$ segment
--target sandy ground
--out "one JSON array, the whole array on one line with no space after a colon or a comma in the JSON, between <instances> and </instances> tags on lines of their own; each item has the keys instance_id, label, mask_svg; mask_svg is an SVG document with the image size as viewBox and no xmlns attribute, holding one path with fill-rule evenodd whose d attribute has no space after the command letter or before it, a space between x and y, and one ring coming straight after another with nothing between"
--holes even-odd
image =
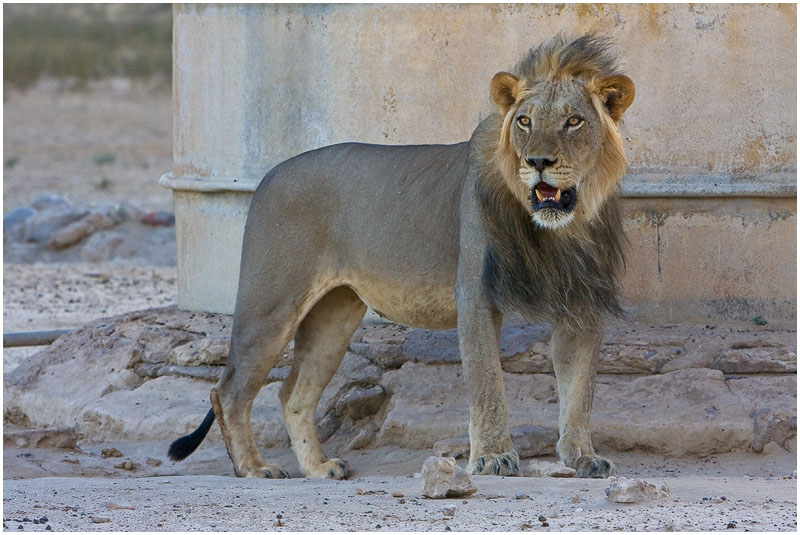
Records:
<instances>
[{"instance_id":1,"label":"sandy ground","mask_svg":"<svg viewBox=\"0 0 800 535\"><path fill-rule=\"evenodd\" d=\"M125 199L144 209L157 210L171 210L172 194L158 183L160 176L172 170L172 115L171 96L168 90L149 91L144 87L132 86L125 79L95 84L92 91L81 93L59 93L53 84L43 83L29 92L7 95L3 108L3 162L3 213L22 205L30 203L36 195L45 191L58 192L73 201L98 202L115 202Z\"/></svg>"},{"instance_id":2,"label":"sandy ground","mask_svg":"<svg viewBox=\"0 0 800 535\"><path fill-rule=\"evenodd\" d=\"M143 469L133 477L110 467L121 459L104 459L98 454L105 445L94 445L79 452L52 450L6 450L4 464L24 465L10 458L28 454L25 462L42 467L67 466L62 472L83 471L91 477L45 477L4 481L4 521L6 529L45 530L48 524L54 530L126 530L349 531L723 531L796 531L796 480L780 476L793 465L793 459L770 454L757 459L753 455L729 454L703 460L671 459L640 453L614 454L621 475L644 477L648 481L665 481L670 490L671 498L636 504L614 504L606 499L607 480L475 476L478 492L468 498L433 500L421 496L420 466L430 452L384 448L346 454L355 475L348 481L311 480L298 477L294 469L290 480L235 479L221 444L205 446L182 464L166 461L158 467ZM146 459L162 458L168 442L143 444L116 444L125 457L146 466ZM290 450L266 451L267 457L288 467L296 465ZM36 525L31 520L48 519Z\"/></svg>"},{"instance_id":3,"label":"sandy ground","mask_svg":"<svg viewBox=\"0 0 800 535\"><path fill-rule=\"evenodd\" d=\"M13 332L79 328L93 320L132 311L164 306L176 303L176 267L123 267L112 265L75 263L77 264L4 264L3 269L3 332ZM39 350L35 347L3 348L3 371L8 372L24 358Z\"/></svg>"},{"instance_id":4,"label":"sandy ground","mask_svg":"<svg viewBox=\"0 0 800 535\"><path fill-rule=\"evenodd\" d=\"M164 457L169 438L159 443L80 444L76 450L3 448L3 529L18 531L55 530L139 531L160 530L312 530L625 531L636 530L659 531L796 531L796 479L784 478L796 470L796 457L776 447L761 455L729 454L712 457L670 459L646 453L610 452L620 475L666 481L671 491L670 500L634 505L610 504L605 497L606 480L477 477L478 493L464 500L423 500L418 472L430 451L385 448L347 452L343 444L325 443L330 454L337 452L351 464L353 479L341 482L301 479L293 453L288 449L265 452L266 457L288 468L293 480L243 480L232 477L232 468L222 443L208 442L183 463L172 463ZM4 212L31 201L39 193L52 190L77 201L114 202L125 199L148 209L170 209L170 193L157 184L158 177L171 169L171 108L169 95L129 91L122 82L91 93L62 95L46 88L11 97L4 104L4 162L16 157L16 163L4 169ZM59 265L4 265L3 313L4 331L76 328L100 317L175 303L175 269L65 264ZM4 349L4 371L8 371L36 348ZM101 450L115 446L123 457L102 458ZM135 470L114 467L127 460ZM108 501L126 508L109 508Z\"/></svg>"}]
</instances>

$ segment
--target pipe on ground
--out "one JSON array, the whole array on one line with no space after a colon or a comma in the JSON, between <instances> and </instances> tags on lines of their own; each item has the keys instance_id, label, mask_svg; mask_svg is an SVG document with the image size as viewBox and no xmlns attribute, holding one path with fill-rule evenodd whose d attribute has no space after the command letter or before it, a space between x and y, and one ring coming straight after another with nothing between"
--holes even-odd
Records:
<instances>
[{"instance_id":1,"label":"pipe on ground","mask_svg":"<svg viewBox=\"0 0 800 535\"><path fill-rule=\"evenodd\" d=\"M9 333L3 333L3 347L15 347L36 346L49 345L62 335L72 332L71 330L48 330L46 331L36 331Z\"/></svg>"}]
</instances>

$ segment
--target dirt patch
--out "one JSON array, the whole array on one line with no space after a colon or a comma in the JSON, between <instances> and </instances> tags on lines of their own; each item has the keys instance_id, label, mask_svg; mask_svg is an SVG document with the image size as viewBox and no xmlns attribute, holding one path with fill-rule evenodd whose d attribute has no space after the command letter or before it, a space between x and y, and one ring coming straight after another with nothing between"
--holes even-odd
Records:
<instances>
[{"instance_id":1,"label":"dirt patch","mask_svg":"<svg viewBox=\"0 0 800 535\"><path fill-rule=\"evenodd\" d=\"M615 459L622 474L667 482L671 499L655 503L615 504L606 499L607 480L472 476L479 490L468 498L434 500L422 498L421 466L430 451L385 448L353 452L346 457L354 471L353 480L341 481L303 479L273 480L238 479L231 476L231 467L223 446L202 447L191 460L176 464L166 461L156 468L146 466L146 458L163 458L167 442L131 445L116 444L125 457L143 466L137 473L113 467L121 458L102 459L99 444L84 452L34 450L25 460L42 478L4 481L4 521L8 530L22 525L26 531L60 530L169 531L173 530L300 531L621 531L796 531L796 479L783 477L793 463L791 459L730 454L709 460L665 459L654 455L627 453ZM270 458L293 467L290 449L266 451ZM5 467L20 465L22 450L4 451ZM100 524L93 516L109 519ZM46 522L32 523L45 516Z\"/></svg>"},{"instance_id":2,"label":"dirt patch","mask_svg":"<svg viewBox=\"0 0 800 535\"><path fill-rule=\"evenodd\" d=\"M112 203L124 199L144 209L155 210L171 210L172 194L158 183L160 176L172 170L172 113L171 94L163 89L152 92L127 80L105 81L84 92L60 92L55 85L42 84L24 93L16 93L4 102L3 113L4 136L3 213L30 202L39 194L46 191L57 192L74 201Z\"/></svg>"}]
</instances>

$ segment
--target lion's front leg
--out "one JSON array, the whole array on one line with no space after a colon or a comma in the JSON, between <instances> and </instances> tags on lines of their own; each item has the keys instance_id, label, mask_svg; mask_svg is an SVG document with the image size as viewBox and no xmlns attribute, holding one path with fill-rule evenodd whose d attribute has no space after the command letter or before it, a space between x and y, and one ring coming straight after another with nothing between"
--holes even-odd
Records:
<instances>
[{"instance_id":1,"label":"lion's front leg","mask_svg":"<svg viewBox=\"0 0 800 535\"><path fill-rule=\"evenodd\" d=\"M470 458L466 470L472 474L497 475L519 475L519 457L512 443L508 429L508 410L499 355L499 333L502 317L498 311L471 300L470 306L460 307L458 321L459 346L470 406Z\"/></svg>"},{"instance_id":2,"label":"lion's front leg","mask_svg":"<svg viewBox=\"0 0 800 535\"><path fill-rule=\"evenodd\" d=\"M615 473L615 467L611 461L595 454L591 441L589 426L602 333L598 330L575 330L563 325L555 325L553 329L551 340L552 357L557 380L560 407L559 416L559 425L560 437L556 447L559 457L566 465L576 469L578 477L605 478Z\"/></svg>"}]
</instances>

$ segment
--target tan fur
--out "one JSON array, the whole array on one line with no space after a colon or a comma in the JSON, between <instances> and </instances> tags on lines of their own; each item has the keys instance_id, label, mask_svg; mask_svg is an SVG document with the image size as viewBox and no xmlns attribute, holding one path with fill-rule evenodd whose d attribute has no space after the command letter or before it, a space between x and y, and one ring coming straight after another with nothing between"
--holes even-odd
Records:
<instances>
[{"instance_id":1,"label":"tan fur","mask_svg":"<svg viewBox=\"0 0 800 535\"><path fill-rule=\"evenodd\" d=\"M620 212L615 192L626 163L616 122L633 99L633 83L617 71L605 41L591 36L572 41L560 36L530 52L512 73L499 72L488 86L499 110L482 121L467 144L400 147L346 144L311 151L280 164L267 174L253 197L245 231L230 354L223 376L212 391L212 403L237 476L280 477L286 473L263 461L255 445L249 419L252 402L284 347L295 336L295 361L280 393L284 417L302 474L313 477L345 478L348 469L342 461L325 457L315 432L314 413L319 397L338 366L367 304L392 321L425 328L458 328L460 354L469 395L471 448L468 469L471 473L516 475L520 462L507 430L508 412L499 357L499 334L504 314L512 313L553 325L552 348L560 401L558 454L583 477L603 477L613 472L613 464L593 452L588 428L603 321L621 314L618 299L624 241ZM545 180L560 193L574 187L576 195L573 212L532 205L533 187ZM209 415L200 435L181 439L176 458L182 458L195 448L213 420ZM566 124L569 114L580 114L581 120Z\"/></svg>"}]
</instances>

